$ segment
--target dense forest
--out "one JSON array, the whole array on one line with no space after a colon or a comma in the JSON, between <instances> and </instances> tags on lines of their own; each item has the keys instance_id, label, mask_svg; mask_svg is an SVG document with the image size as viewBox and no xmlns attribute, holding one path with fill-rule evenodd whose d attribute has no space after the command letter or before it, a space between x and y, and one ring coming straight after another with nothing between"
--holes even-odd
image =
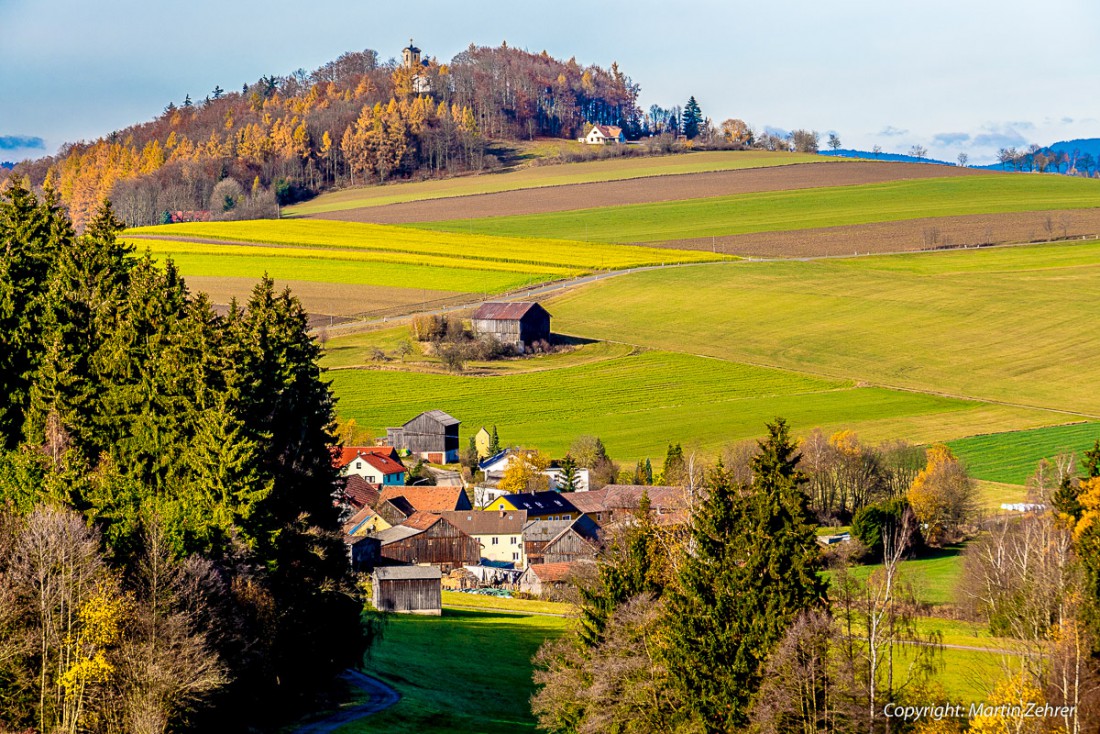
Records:
<instances>
[{"instance_id":1,"label":"dense forest","mask_svg":"<svg viewBox=\"0 0 1100 734\"><path fill-rule=\"evenodd\" d=\"M586 122L619 125L631 136L639 135L644 119L636 104L638 88L614 63L608 70L502 46L495 48L471 46L448 63L381 61L374 50L349 53L309 73L302 70L284 77L268 76L231 93L217 87L205 98L169 104L157 119L121 130L93 142L68 145L55 156L21 164L16 168L35 185L51 184L59 193L79 231L90 221L99 203L110 197L119 216L130 226L162 222L170 218L224 213L239 206L241 216L269 216L277 198L281 204L331 186L481 169L495 164L489 153L489 141L578 136ZM215 193L216 183L231 180Z\"/></svg>"},{"instance_id":2,"label":"dense forest","mask_svg":"<svg viewBox=\"0 0 1100 734\"><path fill-rule=\"evenodd\" d=\"M0 198L0 483L0 729L70 732L240 731L286 717L343 669L360 662L367 640L333 501L338 479L331 457L334 400L318 369L319 347L307 332L306 316L296 299L262 280L247 301L219 316L203 294L193 295L170 262L159 268L116 238L122 227L107 204L95 211L82 236L78 237L55 196L44 200L13 182Z\"/></svg>"}]
</instances>

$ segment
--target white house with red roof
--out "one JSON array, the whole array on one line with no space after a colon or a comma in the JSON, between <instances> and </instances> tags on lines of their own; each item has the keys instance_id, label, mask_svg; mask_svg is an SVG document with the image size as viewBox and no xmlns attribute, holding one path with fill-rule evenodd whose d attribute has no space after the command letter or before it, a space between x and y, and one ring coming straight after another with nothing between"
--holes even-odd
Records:
<instances>
[{"instance_id":1,"label":"white house with red roof","mask_svg":"<svg viewBox=\"0 0 1100 734\"><path fill-rule=\"evenodd\" d=\"M621 144L626 142L625 136L621 128L617 126L605 125L593 125L591 129L586 136L582 139L584 143L591 145L614 144Z\"/></svg>"},{"instance_id":2,"label":"white house with red roof","mask_svg":"<svg viewBox=\"0 0 1100 734\"><path fill-rule=\"evenodd\" d=\"M343 476L358 475L371 484L383 486L404 486L406 479L406 468L400 461L395 449L391 446L379 447L344 447L335 461Z\"/></svg>"}]
</instances>

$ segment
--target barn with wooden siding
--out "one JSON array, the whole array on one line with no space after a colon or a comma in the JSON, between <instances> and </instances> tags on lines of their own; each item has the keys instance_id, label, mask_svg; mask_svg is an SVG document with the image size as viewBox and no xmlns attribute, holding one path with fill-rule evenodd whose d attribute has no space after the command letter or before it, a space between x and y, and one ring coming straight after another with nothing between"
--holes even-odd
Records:
<instances>
[{"instance_id":1,"label":"barn with wooden siding","mask_svg":"<svg viewBox=\"0 0 1100 734\"><path fill-rule=\"evenodd\" d=\"M400 449L408 450L411 454L431 463L441 464L456 463L459 459L459 431L460 421L441 410L432 410L420 414L400 427L387 429L387 442Z\"/></svg>"},{"instance_id":2,"label":"barn with wooden siding","mask_svg":"<svg viewBox=\"0 0 1100 734\"><path fill-rule=\"evenodd\" d=\"M550 337L550 322L551 316L540 304L533 302L488 302L481 305L473 315L471 321L472 328L475 334L492 336L502 343L512 345L522 352L529 351L532 344L537 341L544 340L548 341Z\"/></svg>"},{"instance_id":3,"label":"barn with wooden siding","mask_svg":"<svg viewBox=\"0 0 1100 734\"><path fill-rule=\"evenodd\" d=\"M480 560L480 543L440 516L417 511L402 524L372 535L380 542L381 562L389 564L429 564L439 567L445 574L466 565L477 565Z\"/></svg>"},{"instance_id":4,"label":"barn with wooden siding","mask_svg":"<svg viewBox=\"0 0 1100 734\"><path fill-rule=\"evenodd\" d=\"M441 612L441 573L439 568L415 566L380 567L374 571L372 579L372 602L376 609L386 612L406 613L439 616Z\"/></svg>"},{"instance_id":5,"label":"barn with wooden siding","mask_svg":"<svg viewBox=\"0 0 1100 734\"><path fill-rule=\"evenodd\" d=\"M529 565L556 562L570 562L578 560L594 558L599 551L599 527L592 521L583 515L576 519L553 521L531 521L524 527L523 534L525 551Z\"/></svg>"}]
</instances>

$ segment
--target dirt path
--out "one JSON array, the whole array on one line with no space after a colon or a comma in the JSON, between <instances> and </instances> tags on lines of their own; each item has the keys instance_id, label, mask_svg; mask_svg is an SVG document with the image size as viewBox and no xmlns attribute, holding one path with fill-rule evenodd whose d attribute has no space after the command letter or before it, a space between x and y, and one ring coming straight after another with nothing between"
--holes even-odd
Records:
<instances>
[{"instance_id":1,"label":"dirt path","mask_svg":"<svg viewBox=\"0 0 1100 734\"><path fill-rule=\"evenodd\" d=\"M358 671L348 669L340 676L353 687L367 693L369 697L366 703L340 711L320 721L305 725L295 730L294 734L328 734L349 723L382 711L396 704L400 699L400 694L390 686L382 681Z\"/></svg>"}]
</instances>

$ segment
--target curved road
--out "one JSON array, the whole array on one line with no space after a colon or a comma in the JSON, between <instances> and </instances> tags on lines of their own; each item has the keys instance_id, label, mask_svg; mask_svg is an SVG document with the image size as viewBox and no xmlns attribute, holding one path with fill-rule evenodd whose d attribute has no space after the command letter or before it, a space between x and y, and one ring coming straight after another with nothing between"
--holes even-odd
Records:
<instances>
[{"instance_id":1,"label":"curved road","mask_svg":"<svg viewBox=\"0 0 1100 734\"><path fill-rule=\"evenodd\" d=\"M293 734L328 734L351 722L382 711L396 704L400 698L400 694L390 686L382 681L358 671L349 669L340 676L353 687L369 693L369 700L361 705L342 710L322 720L297 728Z\"/></svg>"}]
</instances>

